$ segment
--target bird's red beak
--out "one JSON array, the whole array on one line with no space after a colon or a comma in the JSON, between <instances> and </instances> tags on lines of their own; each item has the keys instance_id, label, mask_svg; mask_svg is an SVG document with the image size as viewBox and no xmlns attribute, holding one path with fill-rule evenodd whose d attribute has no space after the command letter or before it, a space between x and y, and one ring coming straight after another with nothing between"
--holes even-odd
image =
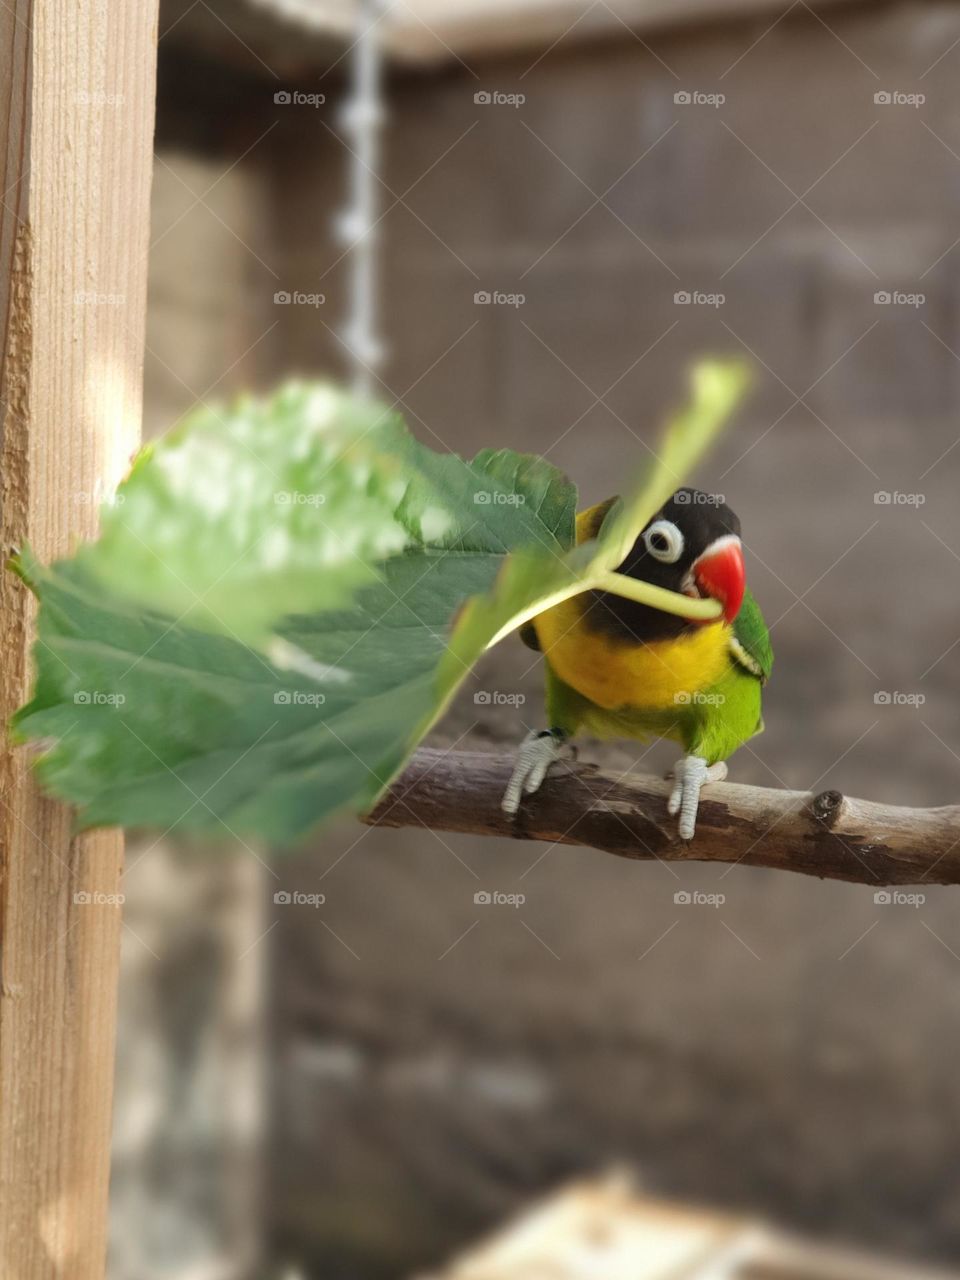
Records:
<instances>
[{"instance_id":1,"label":"bird's red beak","mask_svg":"<svg viewBox=\"0 0 960 1280\"><path fill-rule=\"evenodd\" d=\"M719 539L693 564L693 576L701 595L717 600L723 606L723 618L729 624L733 622L740 610L745 590L745 568L740 540L732 534Z\"/></svg>"}]
</instances>

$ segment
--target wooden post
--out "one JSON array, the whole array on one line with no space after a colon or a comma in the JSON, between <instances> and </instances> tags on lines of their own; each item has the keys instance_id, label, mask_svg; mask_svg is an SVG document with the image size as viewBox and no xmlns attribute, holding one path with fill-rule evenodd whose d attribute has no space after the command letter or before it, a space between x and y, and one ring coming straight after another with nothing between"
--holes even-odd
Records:
<instances>
[{"instance_id":1,"label":"wooden post","mask_svg":"<svg viewBox=\"0 0 960 1280\"><path fill-rule=\"evenodd\" d=\"M67 551L75 540L95 534L98 503L120 479L139 438L150 173L155 91L156 0L7 0L0 7L0 526L3 555L27 541L44 562ZM110 1127L120 912L110 900L121 891L122 837L113 831L72 838L70 811L39 796L22 750L11 752L5 744L0 766L0 1270L3 1280L102 1280L105 1264ZM5 720L28 692L33 605L27 590L7 570L0 574L0 709Z\"/></svg>"}]
</instances>

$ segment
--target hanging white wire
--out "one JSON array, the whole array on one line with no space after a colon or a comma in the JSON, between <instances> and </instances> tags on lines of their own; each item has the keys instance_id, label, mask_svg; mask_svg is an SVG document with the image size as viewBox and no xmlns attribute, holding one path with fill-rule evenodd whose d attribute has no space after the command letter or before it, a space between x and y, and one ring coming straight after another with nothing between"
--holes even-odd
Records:
<instances>
[{"instance_id":1,"label":"hanging white wire","mask_svg":"<svg viewBox=\"0 0 960 1280\"><path fill-rule=\"evenodd\" d=\"M351 52L351 94L344 106L341 123L350 141L349 203L338 220L338 231L348 246L349 282L347 322L341 336L350 354L353 388L358 394L371 395L376 379L376 371L384 360L384 347L377 333L379 292L379 230L377 224L380 185L378 174L381 157L380 138L384 117L382 90L383 54L380 25L393 0L360 0L357 7L356 37Z\"/></svg>"}]
</instances>

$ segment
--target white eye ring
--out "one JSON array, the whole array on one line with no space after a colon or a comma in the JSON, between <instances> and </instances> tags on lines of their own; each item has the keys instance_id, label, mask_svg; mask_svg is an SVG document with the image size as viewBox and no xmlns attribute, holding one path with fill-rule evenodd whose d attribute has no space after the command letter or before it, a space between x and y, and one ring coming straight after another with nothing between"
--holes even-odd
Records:
<instances>
[{"instance_id":1,"label":"white eye ring","mask_svg":"<svg viewBox=\"0 0 960 1280\"><path fill-rule=\"evenodd\" d=\"M672 564L678 561L684 550L684 538L678 527L665 518L654 522L643 534L645 547L651 556L662 563Z\"/></svg>"}]
</instances>

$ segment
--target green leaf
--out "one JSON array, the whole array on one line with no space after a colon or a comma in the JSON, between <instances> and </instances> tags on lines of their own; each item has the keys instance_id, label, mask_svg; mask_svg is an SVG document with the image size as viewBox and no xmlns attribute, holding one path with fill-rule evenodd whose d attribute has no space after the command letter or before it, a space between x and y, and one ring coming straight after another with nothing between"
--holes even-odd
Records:
<instances>
[{"instance_id":1,"label":"green leaf","mask_svg":"<svg viewBox=\"0 0 960 1280\"><path fill-rule=\"evenodd\" d=\"M245 640L263 640L277 621L295 610L310 610L345 604L357 586L375 580L375 563L402 550L423 526L435 538L455 523L448 514L411 500L399 511L410 480L392 450L407 436L400 417L370 402L351 398L329 385L290 384L270 399L242 398L222 414L208 407L193 413L180 428L141 454L125 482L101 513L101 538L79 551L78 558L105 589L200 628L223 631Z\"/></svg>"},{"instance_id":2,"label":"green leaf","mask_svg":"<svg viewBox=\"0 0 960 1280\"><path fill-rule=\"evenodd\" d=\"M249 835L282 842L294 839L334 812L368 808L444 710L484 649L557 600L599 584L691 615L710 616L715 604L661 592L615 573L613 549L628 516L607 520L598 540L574 547L576 491L548 462L509 451L484 451L471 462L433 452L409 437L399 420L342 398L324 428L305 433L295 464L289 453L298 432L271 427L273 414L304 422L311 389L301 387L249 412L248 424L265 419L283 481L317 486L323 466L343 470L342 482L321 509L332 530L355 539L353 562L307 524L288 525L273 583L263 560L241 571L192 565L183 553L191 539L225 562L204 522L201 488L183 474L183 460L149 475L165 444L137 466L123 491L137 511L137 527L111 519L102 539L68 561L44 569L25 556L21 568L41 600L35 696L14 718L17 735L44 748L37 767L48 790L77 806L81 825L121 824ZM673 467L693 465L719 425L719 396L697 394L694 409L674 422L659 464L619 505L634 523L659 493ZM244 466L237 494L228 467L221 472L214 523L241 549L269 521L262 475ZM205 602L178 618L182 597L162 556L173 560ZM331 554L333 582L322 589L310 580L311 555ZM240 501L246 514L236 530L228 518L231 501ZM262 592L266 600L240 605L231 592ZM176 438L212 431L218 426L203 420ZM162 539L148 525L150 512L167 521ZM191 538L177 534L180 497ZM260 437L251 424L242 439L254 449ZM151 559L140 557L137 539L151 546ZM672 475L668 497L682 477Z\"/></svg>"},{"instance_id":3,"label":"green leaf","mask_svg":"<svg viewBox=\"0 0 960 1280\"><path fill-rule=\"evenodd\" d=\"M746 391L751 377L747 366L740 362L702 361L693 368L691 376L691 397L689 405L670 421L651 467L637 477L627 496L608 513L599 537L598 558L594 565L613 571L624 560L639 535L653 516L680 486L708 448Z\"/></svg>"},{"instance_id":4,"label":"green leaf","mask_svg":"<svg viewBox=\"0 0 960 1280\"><path fill-rule=\"evenodd\" d=\"M510 452L482 454L472 462L409 449L462 512L457 530L435 546L422 541L382 564L378 580L360 589L350 607L290 618L281 635L305 670L294 674L231 637L199 631L106 594L81 558L45 569L28 561L22 566L41 600L35 697L15 718L18 737L51 744L37 764L41 778L50 791L78 806L82 825L118 824L240 833L290 840L336 810L366 808L400 767L442 704L437 676L453 616L466 599L489 589L511 546L536 546L543 557L555 558L574 540L575 490L553 467Z\"/></svg>"}]
</instances>

